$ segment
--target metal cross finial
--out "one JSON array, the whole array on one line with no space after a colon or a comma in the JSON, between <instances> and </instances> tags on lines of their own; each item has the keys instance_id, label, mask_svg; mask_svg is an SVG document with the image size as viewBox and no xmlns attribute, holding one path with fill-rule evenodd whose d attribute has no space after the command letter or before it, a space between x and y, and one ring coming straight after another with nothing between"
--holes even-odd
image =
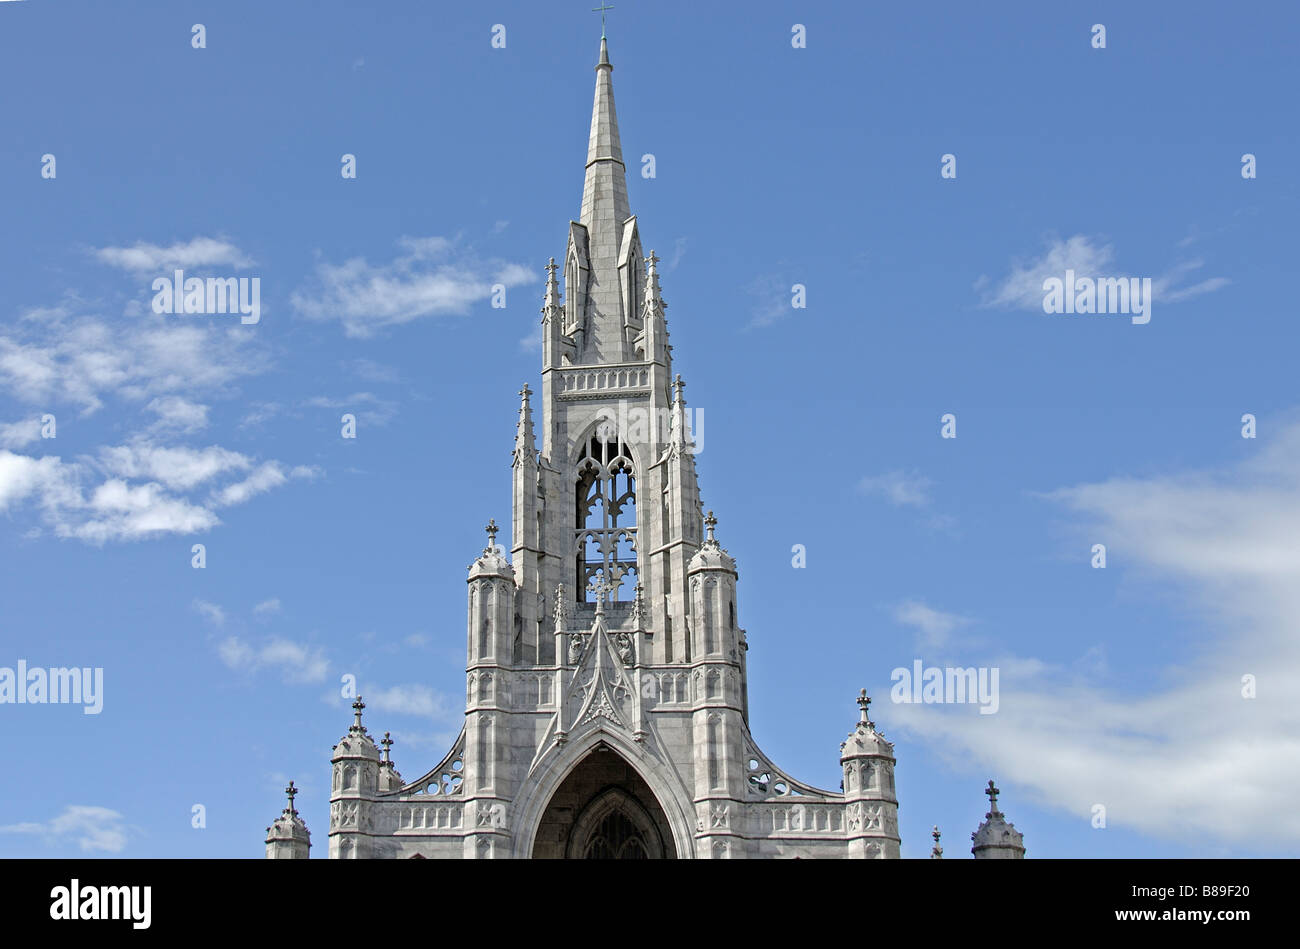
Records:
<instances>
[{"instance_id":1,"label":"metal cross finial","mask_svg":"<svg viewBox=\"0 0 1300 949\"><path fill-rule=\"evenodd\" d=\"M352 705L355 715L355 724L357 727L361 727L362 710L366 707L359 694Z\"/></svg>"},{"instance_id":2,"label":"metal cross finial","mask_svg":"<svg viewBox=\"0 0 1300 949\"><path fill-rule=\"evenodd\" d=\"M997 813L997 796L1000 792L1000 789L996 788L993 780L989 780L987 788L984 793L990 798L990 802L991 812Z\"/></svg>"},{"instance_id":3,"label":"metal cross finial","mask_svg":"<svg viewBox=\"0 0 1300 949\"><path fill-rule=\"evenodd\" d=\"M707 530L707 541L711 543L716 543L714 532L717 523L717 519L711 509L704 520Z\"/></svg>"},{"instance_id":4,"label":"metal cross finial","mask_svg":"<svg viewBox=\"0 0 1300 949\"><path fill-rule=\"evenodd\" d=\"M289 811L294 814L298 813L294 808L294 798L300 792L296 788L292 779L285 790L287 794L289 802Z\"/></svg>"},{"instance_id":5,"label":"metal cross finial","mask_svg":"<svg viewBox=\"0 0 1300 949\"><path fill-rule=\"evenodd\" d=\"M606 11L615 8L611 5L607 4L602 0L602 6L597 8L592 8L592 12L600 12L602 16L602 39L606 39Z\"/></svg>"},{"instance_id":6,"label":"metal cross finial","mask_svg":"<svg viewBox=\"0 0 1300 949\"><path fill-rule=\"evenodd\" d=\"M495 537L499 530L498 526L495 523L494 519L490 519L489 523L485 528L489 538L489 547L495 549Z\"/></svg>"},{"instance_id":7,"label":"metal cross finial","mask_svg":"<svg viewBox=\"0 0 1300 949\"><path fill-rule=\"evenodd\" d=\"M384 763L391 763L390 753L391 747L394 743L391 737L390 732L386 731L383 740L379 743L384 746Z\"/></svg>"}]
</instances>

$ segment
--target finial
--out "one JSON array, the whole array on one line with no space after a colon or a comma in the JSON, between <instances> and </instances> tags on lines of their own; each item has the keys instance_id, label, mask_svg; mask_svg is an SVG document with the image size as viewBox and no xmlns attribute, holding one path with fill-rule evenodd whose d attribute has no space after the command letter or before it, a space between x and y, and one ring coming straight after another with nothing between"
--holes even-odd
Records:
<instances>
[{"instance_id":1,"label":"finial","mask_svg":"<svg viewBox=\"0 0 1300 949\"><path fill-rule=\"evenodd\" d=\"M294 807L294 798L299 792L291 779L285 791L288 797L288 811L292 816L298 813Z\"/></svg>"},{"instance_id":2,"label":"finial","mask_svg":"<svg viewBox=\"0 0 1300 949\"><path fill-rule=\"evenodd\" d=\"M489 522L485 529L489 539L489 544L488 546L490 550L495 550L495 539L499 529L495 523L494 519L490 518Z\"/></svg>"},{"instance_id":3,"label":"finial","mask_svg":"<svg viewBox=\"0 0 1300 949\"><path fill-rule=\"evenodd\" d=\"M717 522L714 512L710 510L704 520L707 531L707 536L706 543L716 544L716 540L714 532Z\"/></svg>"},{"instance_id":4,"label":"finial","mask_svg":"<svg viewBox=\"0 0 1300 949\"><path fill-rule=\"evenodd\" d=\"M355 715L354 727L358 729L362 728L362 710L366 707L360 694L352 704Z\"/></svg>"},{"instance_id":5,"label":"finial","mask_svg":"<svg viewBox=\"0 0 1300 949\"><path fill-rule=\"evenodd\" d=\"M682 397L682 391L685 385L680 374L676 374L673 385L675 392L675 400L680 401Z\"/></svg>"},{"instance_id":6,"label":"finial","mask_svg":"<svg viewBox=\"0 0 1300 949\"><path fill-rule=\"evenodd\" d=\"M522 388L518 393L521 397L522 402L527 403L532 393L532 391L526 382Z\"/></svg>"},{"instance_id":7,"label":"finial","mask_svg":"<svg viewBox=\"0 0 1300 949\"><path fill-rule=\"evenodd\" d=\"M997 795L1001 792L995 785L993 780L989 780L987 788L984 793L990 798L990 812L989 816L1000 813L997 807Z\"/></svg>"},{"instance_id":8,"label":"finial","mask_svg":"<svg viewBox=\"0 0 1300 949\"><path fill-rule=\"evenodd\" d=\"M942 859L943 849L940 844L940 840L941 834L936 824L932 829L932 837L934 841L931 854L931 859Z\"/></svg>"},{"instance_id":9,"label":"finial","mask_svg":"<svg viewBox=\"0 0 1300 949\"><path fill-rule=\"evenodd\" d=\"M604 576L600 576L589 582L588 589L596 594L596 615L602 618L605 614L605 603L607 595L614 587L607 582Z\"/></svg>"},{"instance_id":10,"label":"finial","mask_svg":"<svg viewBox=\"0 0 1300 949\"><path fill-rule=\"evenodd\" d=\"M391 765L391 747L394 743L389 732L385 731L383 740L379 743L384 746L383 752L384 756L383 763L387 765Z\"/></svg>"},{"instance_id":11,"label":"finial","mask_svg":"<svg viewBox=\"0 0 1300 949\"><path fill-rule=\"evenodd\" d=\"M860 724L870 727L873 725L869 717L869 706L872 701L864 689L860 689L860 694L856 701L860 711Z\"/></svg>"}]
</instances>

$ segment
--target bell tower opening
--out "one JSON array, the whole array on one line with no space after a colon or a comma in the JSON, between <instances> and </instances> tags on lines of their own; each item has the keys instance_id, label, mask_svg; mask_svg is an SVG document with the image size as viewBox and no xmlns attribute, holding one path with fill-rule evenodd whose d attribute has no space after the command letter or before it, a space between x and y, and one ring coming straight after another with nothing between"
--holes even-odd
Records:
<instances>
[{"instance_id":1,"label":"bell tower opening","mask_svg":"<svg viewBox=\"0 0 1300 949\"><path fill-rule=\"evenodd\" d=\"M575 484L576 497L575 590L578 602L596 602L599 591L607 591L610 601L627 602L635 598L638 568L636 538L636 476L631 453L611 422L601 422L580 450L576 465Z\"/></svg>"},{"instance_id":2,"label":"bell tower opening","mask_svg":"<svg viewBox=\"0 0 1300 949\"><path fill-rule=\"evenodd\" d=\"M616 752L601 744L580 762L556 790L539 823L532 856L538 858L597 859L672 859L676 853L666 815L649 787L636 771Z\"/></svg>"}]
</instances>

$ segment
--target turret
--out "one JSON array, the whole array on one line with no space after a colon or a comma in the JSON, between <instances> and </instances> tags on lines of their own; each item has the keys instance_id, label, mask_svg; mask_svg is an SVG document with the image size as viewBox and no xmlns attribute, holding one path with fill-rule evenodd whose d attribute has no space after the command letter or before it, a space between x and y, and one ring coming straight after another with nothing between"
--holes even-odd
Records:
<instances>
[{"instance_id":1,"label":"turret","mask_svg":"<svg viewBox=\"0 0 1300 949\"><path fill-rule=\"evenodd\" d=\"M985 820L971 836L973 841L972 852L976 859L1023 859L1025 852L1023 837L997 808L997 796L1000 792L991 779L984 793L990 798L990 809L985 816Z\"/></svg>"},{"instance_id":2,"label":"turret","mask_svg":"<svg viewBox=\"0 0 1300 949\"><path fill-rule=\"evenodd\" d=\"M736 590L737 574L735 561L718 543L715 536L716 518L710 510L705 520L707 538L689 562L688 573L691 597L690 617L693 655L696 659L720 658L740 663L740 632L736 620Z\"/></svg>"},{"instance_id":3,"label":"turret","mask_svg":"<svg viewBox=\"0 0 1300 949\"><path fill-rule=\"evenodd\" d=\"M863 689L857 701L860 711L860 718L855 729L841 745L841 760L846 811L846 831L849 841L849 857L871 859L896 858L900 857L900 839L898 835L897 800L895 791L893 745L878 732L869 717L870 698Z\"/></svg>"},{"instance_id":4,"label":"turret","mask_svg":"<svg viewBox=\"0 0 1300 949\"><path fill-rule=\"evenodd\" d=\"M266 859L308 859L310 848L310 832L294 807L294 799L298 791L291 780L285 790L288 797L288 803L279 818L267 829Z\"/></svg>"},{"instance_id":5,"label":"turret","mask_svg":"<svg viewBox=\"0 0 1300 949\"><path fill-rule=\"evenodd\" d=\"M366 708L359 694L352 705L355 721L333 750L332 767L331 815L329 836L330 858L370 858L370 832L373 827L371 808L379 789L380 754L362 723L362 711Z\"/></svg>"},{"instance_id":6,"label":"turret","mask_svg":"<svg viewBox=\"0 0 1300 949\"><path fill-rule=\"evenodd\" d=\"M496 543L497 525L491 519L486 529L489 540L483 551L469 568L468 582L468 635L467 652L471 669L478 666L510 666L513 658L516 575Z\"/></svg>"}]
</instances>

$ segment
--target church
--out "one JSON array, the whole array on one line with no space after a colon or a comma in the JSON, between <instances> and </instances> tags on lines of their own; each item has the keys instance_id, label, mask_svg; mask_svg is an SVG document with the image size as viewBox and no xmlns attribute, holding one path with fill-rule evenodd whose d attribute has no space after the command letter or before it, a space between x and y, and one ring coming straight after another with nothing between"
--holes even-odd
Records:
<instances>
[{"instance_id":1,"label":"church","mask_svg":"<svg viewBox=\"0 0 1300 949\"><path fill-rule=\"evenodd\" d=\"M655 253L644 254L638 219L630 210L607 44L602 35L579 220L570 222L562 266L550 259L542 307L543 359L540 390L521 389L512 463L512 514L508 557L490 520L485 546L467 571L466 699L464 729L441 761L412 781L398 773L387 734L377 745L362 722L364 702L356 698L352 725L333 749L328 854L332 858L710 858L900 858L894 748L873 724L865 691L857 697L856 721L840 746L841 790L825 790L798 781L765 755L750 733L746 633L739 623L736 561L722 545L718 518L701 504L684 382L675 374ZM990 780L990 811L973 837L976 858L1023 858L1023 837L1003 818ZM311 836L296 810L291 782L288 806L267 832L267 858L306 859ZM937 828L931 857L941 857Z\"/></svg>"}]
</instances>

